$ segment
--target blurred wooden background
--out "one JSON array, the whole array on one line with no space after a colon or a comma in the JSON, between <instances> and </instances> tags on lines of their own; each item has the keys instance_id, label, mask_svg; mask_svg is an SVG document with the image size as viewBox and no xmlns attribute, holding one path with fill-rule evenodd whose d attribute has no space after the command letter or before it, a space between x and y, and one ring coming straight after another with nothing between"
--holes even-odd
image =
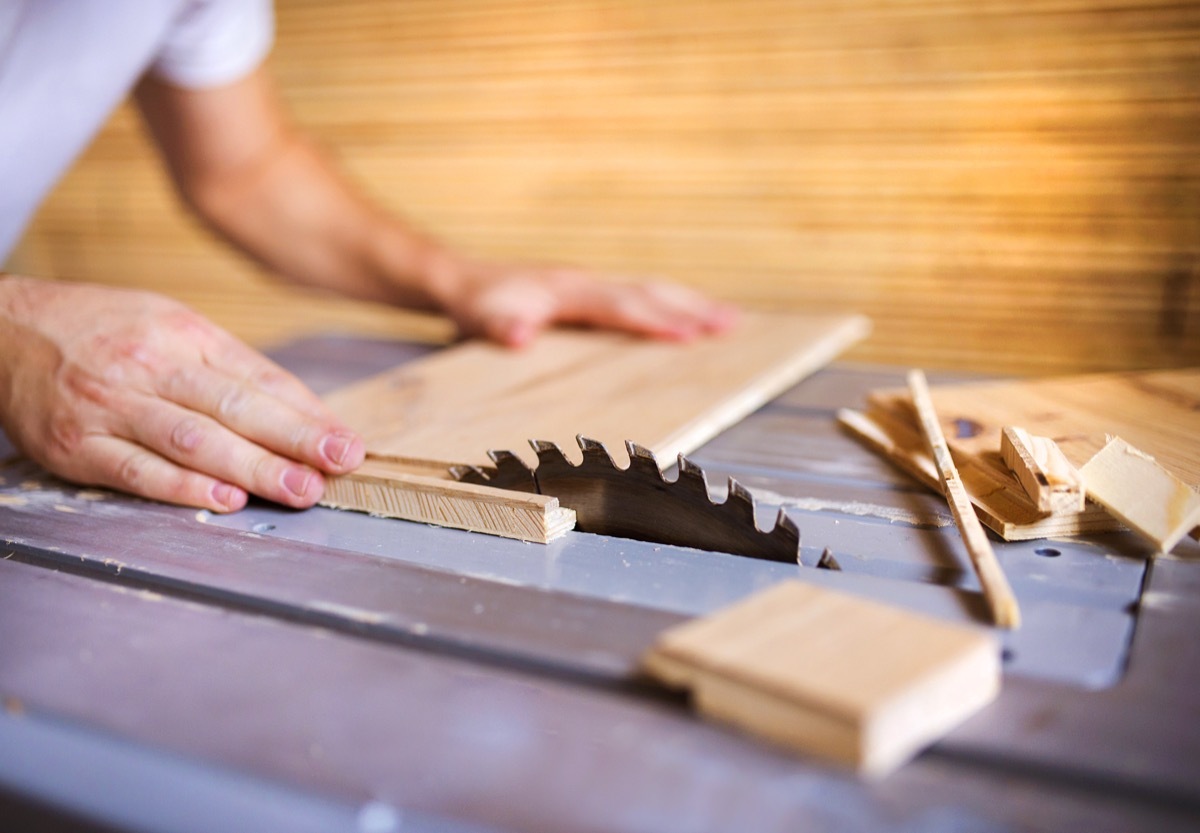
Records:
<instances>
[{"instance_id":1,"label":"blurred wooden background","mask_svg":"<svg viewBox=\"0 0 1200 833\"><path fill-rule=\"evenodd\" d=\"M618 273L665 275L755 307L862 311L875 319L876 335L853 358L1036 374L1200 363L1200 4L1101 0L708 0L403 0L278 0L278 42L272 61L298 121L312 131L377 198L478 256L575 262ZM10 267L34 274L92 279L167 290L258 344L313 329L446 335L438 322L283 292L214 242L178 209L131 110L122 110L45 206Z\"/></svg>"}]
</instances>

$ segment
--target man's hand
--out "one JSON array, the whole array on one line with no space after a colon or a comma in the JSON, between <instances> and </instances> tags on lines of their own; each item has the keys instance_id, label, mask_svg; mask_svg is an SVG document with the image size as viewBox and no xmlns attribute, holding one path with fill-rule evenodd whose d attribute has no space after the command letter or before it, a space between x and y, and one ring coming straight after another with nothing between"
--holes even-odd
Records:
<instances>
[{"instance_id":1,"label":"man's hand","mask_svg":"<svg viewBox=\"0 0 1200 833\"><path fill-rule=\"evenodd\" d=\"M139 85L136 97L182 196L213 229L271 271L299 283L328 289L353 297L449 314L464 334L484 336L514 346L528 342L540 330L553 324L592 326L669 339L684 339L728 329L735 317L733 309L678 285L606 280L576 269L490 265L467 259L370 202L287 119L268 75L261 69L242 80L217 89L185 90L148 77Z\"/></svg>"},{"instance_id":2,"label":"man's hand","mask_svg":"<svg viewBox=\"0 0 1200 833\"><path fill-rule=\"evenodd\" d=\"M432 284L440 288L439 303L464 335L480 335L513 347L528 343L542 330L557 323L618 330L655 338L682 340L723 332L735 323L737 310L681 285L661 282L633 283L601 279L579 269L481 265L452 260L453 256L449 256L440 277L435 267Z\"/></svg>"},{"instance_id":3,"label":"man's hand","mask_svg":"<svg viewBox=\"0 0 1200 833\"><path fill-rule=\"evenodd\" d=\"M50 471L73 482L106 486L154 499L227 513L244 507L248 492L296 508L314 505L323 492L322 472L334 474L353 470L364 458L363 440L343 425L300 381L213 324L178 303L153 294L11 277L0 279L0 423L17 448Z\"/></svg>"}]
</instances>

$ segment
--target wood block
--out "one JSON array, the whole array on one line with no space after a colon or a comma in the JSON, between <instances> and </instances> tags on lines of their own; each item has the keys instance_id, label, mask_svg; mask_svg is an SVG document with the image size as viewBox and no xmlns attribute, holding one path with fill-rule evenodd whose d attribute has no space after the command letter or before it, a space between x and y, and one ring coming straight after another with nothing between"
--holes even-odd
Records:
<instances>
[{"instance_id":1,"label":"wood block","mask_svg":"<svg viewBox=\"0 0 1200 833\"><path fill-rule=\"evenodd\" d=\"M334 508L355 510L377 515L434 524L540 543L548 543L575 527L575 511L560 506L557 498L461 483L448 479L448 475L436 476L420 473L402 465L385 461L368 460L353 473L327 479L322 505Z\"/></svg>"},{"instance_id":2,"label":"wood block","mask_svg":"<svg viewBox=\"0 0 1200 833\"><path fill-rule=\"evenodd\" d=\"M1090 498L1100 504L1134 531L1155 543L1163 553L1168 552L1186 534L1200 525L1200 495L1164 468L1151 456L1133 447L1120 438L1112 437L1103 449L1084 466L1082 471Z\"/></svg>"},{"instance_id":3,"label":"wood block","mask_svg":"<svg viewBox=\"0 0 1200 833\"><path fill-rule=\"evenodd\" d=\"M1014 426L1004 426L1001 435L1001 457L1022 485L1039 512L1049 515L1084 511L1085 506L1085 490L1081 474L1052 439L1033 435L1021 428Z\"/></svg>"},{"instance_id":4,"label":"wood block","mask_svg":"<svg viewBox=\"0 0 1200 833\"><path fill-rule=\"evenodd\" d=\"M989 633L795 581L785 581L716 613L685 623L663 633L643 659L644 670L669 686L690 689L696 708L703 714L801 752L844 764L870 776L883 776L992 700L1000 688L999 648Z\"/></svg>"}]
</instances>

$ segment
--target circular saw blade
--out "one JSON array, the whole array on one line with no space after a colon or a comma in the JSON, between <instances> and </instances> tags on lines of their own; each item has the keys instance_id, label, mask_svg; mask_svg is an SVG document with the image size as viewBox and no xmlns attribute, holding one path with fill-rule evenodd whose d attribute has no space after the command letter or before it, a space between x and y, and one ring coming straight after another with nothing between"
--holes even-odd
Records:
<instances>
[{"instance_id":1,"label":"circular saw blade","mask_svg":"<svg viewBox=\"0 0 1200 833\"><path fill-rule=\"evenodd\" d=\"M628 440L629 468L618 467L602 443L580 436L576 438L584 457L580 464L572 463L555 442L530 441L539 461L535 470L509 451L489 451L495 468L456 467L451 470L455 477L466 482L551 495L577 514L577 528L581 531L734 554L787 563L799 563L800 533L796 524L780 509L773 528L765 532L757 527L754 501L749 491L731 477L724 502L712 501L704 472L681 454L678 458L678 474L675 480L665 478L652 452Z\"/></svg>"}]
</instances>

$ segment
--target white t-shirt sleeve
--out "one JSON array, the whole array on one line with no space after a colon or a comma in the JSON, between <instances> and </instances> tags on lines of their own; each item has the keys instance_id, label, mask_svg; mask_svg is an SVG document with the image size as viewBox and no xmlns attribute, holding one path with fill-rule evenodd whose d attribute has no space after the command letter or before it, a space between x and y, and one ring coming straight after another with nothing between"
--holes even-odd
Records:
<instances>
[{"instance_id":1,"label":"white t-shirt sleeve","mask_svg":"<svg viewBox=\"0 0 1200 833\"><path fill-rule=\"evenodd\" d=\"M151 67L151 73L174 85L191 88L218 86L237 80L248 74L262 62L270 50L274 35L274 20L271 0L190 0L173 22Z\"/></svg>"}]
</instances>

